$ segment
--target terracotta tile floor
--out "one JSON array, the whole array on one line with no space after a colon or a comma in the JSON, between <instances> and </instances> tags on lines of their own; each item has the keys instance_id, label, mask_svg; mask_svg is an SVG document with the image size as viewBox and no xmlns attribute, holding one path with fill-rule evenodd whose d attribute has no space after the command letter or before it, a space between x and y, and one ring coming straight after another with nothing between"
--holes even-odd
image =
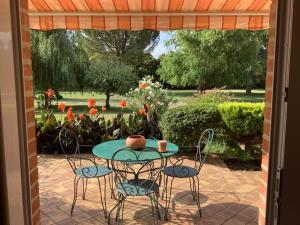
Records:
<instances>
[{"instance_id":1,"label":"terracotta tile floor","mask_svg":"<svg viewBox=\"0 0 300 225\"><path fill-rule=\"evenodd\" d=\"M197 212L197 208L191 197L188 180L178 179L174 181L173 190L173 201L170 207L170 214L168 222L162 220L159 224L176 224L231 225L237 225L246 224L251 225L258 224L258 207L260 175L260 171L230 171L221 160L216 158L212 159L208 159L202 169L200 176L200 180L202 211L203 215L201 220ZM86 195L86 200L82 200L81 195L81 185L79 188L79 196L75 207L73 216L70 216L70 210L73 197L73 173L67 161L61 156L50 156L40 155L38 159L39 165L39 177L42 225L58 224L65 225L76 225L107 224L100 206L100 200L98 187L95 180L90 179ZM152 224L152 218L149 199L143 198L128 198L125 205L124 218L124 224ZM108 210L114 206L115 201L110 199L108 195ZM189 160L185 162L192 165L193 162Z\"/></svg>"}]
</instances>

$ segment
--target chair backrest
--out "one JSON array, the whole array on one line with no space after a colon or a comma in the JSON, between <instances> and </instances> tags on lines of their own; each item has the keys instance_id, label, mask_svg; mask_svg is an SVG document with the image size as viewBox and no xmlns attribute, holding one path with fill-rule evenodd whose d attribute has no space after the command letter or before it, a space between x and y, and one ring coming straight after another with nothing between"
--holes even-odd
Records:
<instances>
[{"instance_id":1,"label":"chair backrest","mask_svg":"<svg viewBox=\"0 0 300 225\"><path fill-rule=\"evenodd\" d=\"M211 148L211 144L213 140L214 134L214 133L213 129L207 129L203 131L199 139L195 156L195 169L197 169L199 173L209 153Z\"/></svg>"},{"instance_id":2,"label":"chair backrest","mask_svg":"<svg viewBox=\"0 0 300 225\"><path fill-rule=\"evenodd\" d=\"M74 171L80 167L81 167L81 158L79 144L78 139L76 135L73 130L66 128L62 128L59 133L59 141L61 149L73 170Z\"/></svg>"},{"instance_id":3,"label":"chair backrest","mask_svg":"<svg viewBox=\"0 0 300 225\"><path fill-rule=\"evenodd\" d=\"M144 150L140 151L135 151L128 148L121 148L115 152L112 158L112 169L115 175L115 179L114 179L116 187L122 188L126 195L146 195L150 194L150 191L158 180L161 172L165 164L165 161L161 154L156 149L152 148L148 148ZM127 184L135 184L133 185L125 185ZM151 159L156 158L156 161Z\"/></svg>"}]
</instances>

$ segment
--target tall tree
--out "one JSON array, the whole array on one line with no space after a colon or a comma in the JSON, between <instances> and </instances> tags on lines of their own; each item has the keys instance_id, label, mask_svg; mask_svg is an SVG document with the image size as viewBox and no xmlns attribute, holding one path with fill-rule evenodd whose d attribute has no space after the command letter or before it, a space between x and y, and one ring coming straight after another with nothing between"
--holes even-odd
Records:
<instances>
[{"instance_id":1,"label":"tall tree","mask_svg":"<svg viewBox=\"0 0 300 225\"><path fill-rule=\"evenodd\" d=\"M211 30L207 31L177 31L171 42L176 47L174 51L167 54L161 57L161 66L158 70L161 79L173 85L182 86L198 86L199 91L203 91L207 88L225 86L223 85L245 87L250 93L256 81L264 79L265 75L267 36L267 31L257 31L259 32L237 30L233 31L226 31Z\"/></svg>"},{"instance_id":2,"label":"tall tree","mask_svg":"<svg viewBox=\"0 0 300 225\"><path fill-rule=\"evenodd\" d=\"M34 83L35 90L44 90L50 88L69 91L78 90L83 91L82 79L88 71L88 59L86 54L80 47L76 41L74 34L73 32L62 30L56 30L44 32L32 30L31 35L32 63Z\"/></svg>"},{"instance_id":3,"label":"tall tree","mask_svg":"<svg viewBox=\"0 0 300 225\"><path fill-rule=\"evenodd\" d=\"M101 60L96 60L91 64L89 73L86 79L88 86L89 90L104 93L106 96L106 100L105 104L106 108L110 108L110 97L115 94L123 95L128 92L130 88L134 87L138 79L136 75L132 66L124 64L125 63L116 62Z\"/></svg>"},{"instance_id":4,"label":"tall tree","mask_svg":"<svg viewBox=\"0 0 300 225\"><path fill-rule=\"evenodd\" d=\"M119 61L136 66L143 58L146 53L150 53L157 44L159 39L159 32L150 30L136 31L115 30L111 31L85 30L78 33L80 37L82 46L86 49L90 58L106 58L104 59L113 58L117 58Z\"/></svg>"},{"instance_id":5,"label":"tall tree","mask_svg":"<svg viewBox=\"0 0 300 225\"><path fill-rule=\"evenodd\" d=\"M153 77L157 80L159 79L159 78L156 72L159 66L159 60L155 58L149 53L145 54L142 60L140 60L136 66L137 71L137 75L141 78L142 78L146 75L149 75Z\"/></svg>"}]
</instances>

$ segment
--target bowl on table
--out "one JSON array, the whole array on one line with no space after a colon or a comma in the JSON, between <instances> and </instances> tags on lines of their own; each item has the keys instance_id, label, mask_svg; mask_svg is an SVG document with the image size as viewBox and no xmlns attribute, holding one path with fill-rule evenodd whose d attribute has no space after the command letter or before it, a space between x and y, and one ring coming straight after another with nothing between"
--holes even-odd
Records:
<instances>
[{"instance_id":1,"label":"bowl on table","mask_svg":"<svg viewBox=\"0 0 300 225\"><path fill-rule=\"evenodd\" d=\"M142 150L144 149L146 144L146 140L144 136L140 135L130 135L132 136L128 136L126 140L126 146L131 149L136 150Z\"/></svg>"}]
</instances>

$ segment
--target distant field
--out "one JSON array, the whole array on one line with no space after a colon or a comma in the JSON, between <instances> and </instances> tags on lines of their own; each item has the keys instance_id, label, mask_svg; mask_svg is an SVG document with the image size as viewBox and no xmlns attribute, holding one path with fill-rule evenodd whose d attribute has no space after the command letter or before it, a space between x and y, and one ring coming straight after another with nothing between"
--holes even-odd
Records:
<instances>
[{"instance_id":1,"label":"distant field","mask_svg":"<svg viewBox=\"0 0 300 225\"><path fill-rule=\"evenodd\" d=\"M87 104L87 100L91 97L95 99L97 103L98 110L100 110L100 107L105 104L105 95L91 92L59 92L64 97L60 102L64 102L68 107L72 107L74 113L87 113L88 111ZM264 90L260 90L253 90L251 95L247 95L244 90L223 90L230 93L230 99L234 101L255 102L264 102ZM175 106L179 105L183 105L196 99L197 98L196 93L197 95L197 90L170 90L170 92L177 101ZM120 101L125 98L124 96L116 95L111 97L110 102L112 108L105 113L107 119L112 118L121 110ZM35 114L36 118L40 118L40 111L37 107L37 100L35 100L35 109L36 107ZM59 120L62 114L58 109L54 109L55 114ZM129 108L125 108L125 115L131 112Z\"/></svg>"}]
</instances>

